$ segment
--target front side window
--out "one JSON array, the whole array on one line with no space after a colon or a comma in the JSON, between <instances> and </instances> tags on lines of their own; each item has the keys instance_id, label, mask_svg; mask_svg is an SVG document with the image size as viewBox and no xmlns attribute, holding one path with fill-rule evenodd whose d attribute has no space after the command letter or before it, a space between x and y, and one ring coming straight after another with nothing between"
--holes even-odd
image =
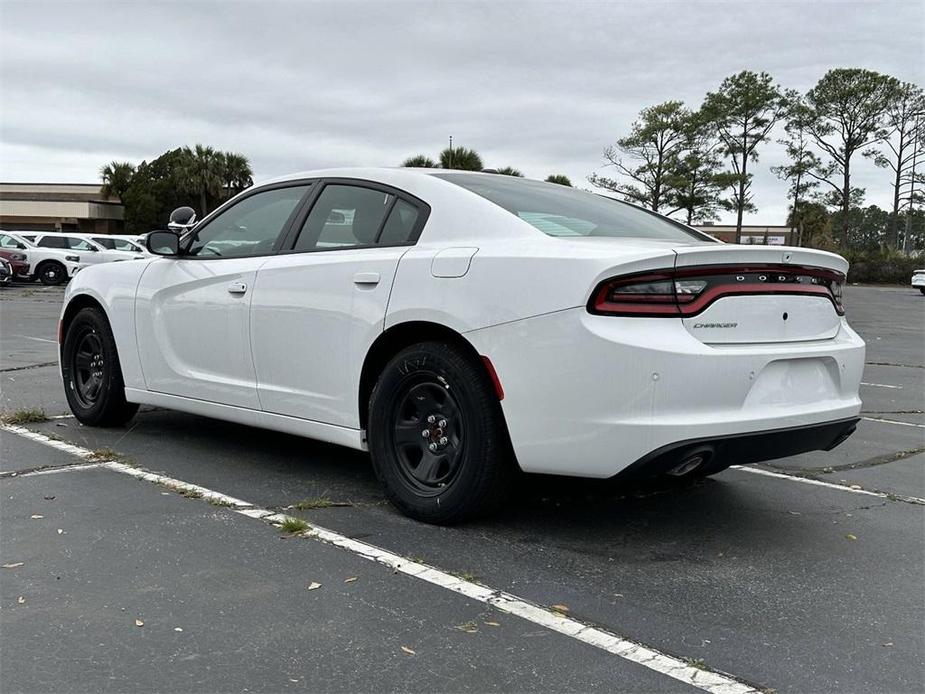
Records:
<instances>
[{"instance_id":1,"label":"front side window","mask_svg":"<svg viewBox=\"0 0 925 694\"><path fill-rule=\"evenodd\" d=\"M99 250L98 248L85 239L74 237L66 237L67 247L72 250L96 252Z\"/></svg>"},{"instance_id":2,"label":"front side window","mask_svg":"<svg viewBox=\"0 0 925 694\"><path fill-rule=\"evenodd\" d=\"M377 236L394 197L390 194L382 191L352 185L332 184L326 186L314 204L300 231L295 247L295 251L306 251L368 246L376 243Z\"/></svg>"},{"instance_id":3,"label":"front side window","mask_svg":"<svg viewBox=\"0 0 925 694\"><path fill-rule=\"evenodd\" d=\"M227 257L241 257L267 254L273 252L275 243L285 229L288 221L306 192L309 186L302 185L264 191L251 195L220 214L194 233L185 254L204 258Z\"/></svg>"},{"instance_id":4,"label":"front side window","mask_svg":"<svg viewBox=\"0 0 925 694\"><path fill-rule=\"evenodd\" d=\"M37 245L40 247L62 249L68 249L67 239L65 237L55 236L47 236L40 238Z\"/></svg>"},{"instance_id":5,"label":"front side window","mask_svg":"<svg viewBox=\"0 0 925 694\"><path fill-rule=\"evenodd\" d=\"M680 224L624 202L554 184L498 175L452 174L432 174L470 191L498 205L548 235L557 237L636 237L685 241L716 241L710 237Z\"/></svg>"}]
</instances>

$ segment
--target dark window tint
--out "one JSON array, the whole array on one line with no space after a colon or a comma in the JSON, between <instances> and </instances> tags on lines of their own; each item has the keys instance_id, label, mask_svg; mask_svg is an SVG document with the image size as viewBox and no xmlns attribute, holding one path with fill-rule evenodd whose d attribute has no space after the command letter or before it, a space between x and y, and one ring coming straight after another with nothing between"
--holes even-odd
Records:
<instances>
[{"instance_id":1,"label":"dark window tint","mask_svg":"<svg viewBox=\"0 0 925 694\"><path fill-rule=\"evenodd\" d=\"M559 185L498 175L450 174L432 174L477 194L510 212L549 236L576 237L637 237L688 241L693 240L716 241L710 237L670 220L629 204Z\"/></svg>"},{"instance_id":2,"label":"dark window tint","mask_svg":"<svg viewBox=\"0 0 925 694\"><path fill-rule=\"evenodd\" d=\"M380 234L379 245L399 245L408 243L416 225L419 215L419 209L403 200L399 199L395 204Z\"/></svg>"},{"instance_id":3,"label":"dark window tint","mask_svg":"<svg viewBox=\"0 0 925 694\"><path fill-rule=\"evenodd\" d=\"M375 243L376 237L393 197L382 191L350 185L327 185L315 203L302 228L296 242L295 251L331 249L371 245Z\"/></svg>"},{"instance_id":4,"label":"dark window tint","mask_svg":"<svg viewBox=\"0 0 925 694\"><path fill-rule=\"evenodd\" d=\"M205 258L216 257L239 257L271 253L277 240L308 187L303 185L264 191L250 196L220 214L195 233L187 254Z\"/></svg>"},{"instance_id":5,"label":"dark window tint","mask_svg":"<svg viewBox=\"0 0 925 694\"><path fill-rule=\"evenodd\" d=\"M111 239L100 237L95 237L94 241L105 248L111 250L115 250L115 244L113 239Z\"/></svg>"},{"instance_id":6,"label":"dark window tint","mask_svg":"<svg viewBox=\"0 0 925 694\"><path fill-rule=\"evenodd\" d=\"M65 237L55 236L45 236L40 239L37 245L40 247L51 248L64 249L68 248L67 240Z\"/></svg>"}]
</instances>

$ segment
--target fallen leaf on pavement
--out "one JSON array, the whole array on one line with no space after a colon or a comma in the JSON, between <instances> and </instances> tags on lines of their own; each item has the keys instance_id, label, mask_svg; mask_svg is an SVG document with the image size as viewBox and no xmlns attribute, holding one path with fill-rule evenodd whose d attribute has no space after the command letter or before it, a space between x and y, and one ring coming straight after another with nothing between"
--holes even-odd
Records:
<instances>
[{"instance_id":1,"label":"fallen leaf on pavement","mask_svg":"<svg viewBox=\"0 0 925 694\"><path fill-rule=\"evenodd\" d=\"M407 654L408 655L415 655L416 653L415 651L410 648L405 646L401 646L401 650Z\"/></svg>"},{"instance_id":2,"label":"fallen leaf on pavement","mask_svg":"<svg viewBox=\"0 0 925 694\"><path fill-rule=\"evenodd\" d=\"M182 632L183 630L183 629L179 627L175 627L174 630L176 632Z\"/></svg>"},{"instance_id":3,"label":"fallen leaf on pavement","mask_svg":"<svg viewBox=\"0 0 925 694\"><path fill-rule=\"evenodd\" d=\"M354 576L352 577L350 577L344 580L344 583L349 583L356 582L358 579L358 577Z\"/></svg>"},{"instance_id":4,"label":"fallen leaf on pavement","mask_svg":"<svg viewBox=\"0 0 925 694\"><path fill-rule=\"evenodd\" d=\"M308 590L315 590L321 587L321 584L316 582L311 582L308 586Z\"/></svg>"},{"instance_id":5,"label":"fallen leaf on pavement","mask_svg":"<svg viewBox=\"0 0 925 694\"><path fill-rule=\"evenodd\" d=\"M498 627L501 625L497 622L493 621L485 621L484 624L488 626Z\"/></svg>"},{"instance_id":6,"label":"fallen leaf on pavement","mask_svg":"<svg viewBox=\"0 0 925 694\"><path fill-rule=\"evenodd\" d=\"M14 563L10 563L4 564L3 563L2 568L7 569L12 569L21 567L25 564L22 562L16 562Z\"/></svg>"},{"instance_id":7,"label":"fallen leaf on pavement","mask_svg":"<svg viewBox=\"0 0 925 694\"><path fill-rule=\"evenodd\" d=\"M24 604L26 601L24 596L19 596L17 599L17 603L20 604Z\"/></svg>"},{"instance_id":8,"label":"fallen leaf on pavement","mask_svg":"<svg viewBox=\"0 0 925 694\"><path fill-rule=\"evenodd\" d=\"M59 535L64 533L63 529L58 528L57 530L57 534L59 534Z\"/></svg>"},{"instance_id":9,"label":"fallen leaf on pavement","mask_svg":"<svg viewBox=\"0 0 925 694\"><path fill-rule=\"evenodd\" d=\"M33 514L29 517L32 519L40 519L44 518L44 516L39 514Z\"/></svg>"},{"instance_id":10,"label":"fallen leaf on pavement","mask_svg":"<svg viewBox=\"0 0 925 694\"><path fill-rule=\"evenodd\" d=\"M857 536L853 534L849 533L845 535L845 538L851 541L853 541L857 540Z\"/></svg>"},{"instance_id":11,"label":"fallen leaf on pavement","mask_svg":"<svg viewBox=\"0 0 925 694\"><path fill-rule=\"evenodd\" d=\"M561 604L553 604L555 605L551 605L551 609L558 612L564 613L569 611L569 610L568 606Z\"/></svg>"},{"instance_id":12,"label":"fallen leaf on pavement","mask_svg":"<svg viewBox=\"0 0 925 694\"><path fill-rule=\"evenodd\" d=\"M145 625L144 624L143 620L135 618L137 619L134 620L135 626L139 627L143 627Z\"/></svg>"}]
</instances>

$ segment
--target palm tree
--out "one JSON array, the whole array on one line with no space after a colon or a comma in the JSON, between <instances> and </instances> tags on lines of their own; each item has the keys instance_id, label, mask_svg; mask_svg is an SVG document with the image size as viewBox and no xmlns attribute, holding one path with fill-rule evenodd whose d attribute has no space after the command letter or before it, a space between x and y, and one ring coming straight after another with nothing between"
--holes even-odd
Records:
<instances>
[{"instance_id":1,"label":"palm tree","mask_svg":"<svg viewBox=\"0 0 925 694\"><path fill-rule=\"evenodd\" d=\"M181 186L189 193L199 196L201 206L200 219L208 213L208 197L218 198L222 194L223 180L223 155L212 148L198 144L191 150L188 146L183 149L184 162L181 173Z\"/></svg>"},{"instance_id":2,"label":"palm tree","mask_svg":"<svg viewBox=\"0 0 925 694\"><path fill-rule=\"evenodd\" d=\"M248 160L246 156L237 153L229 152L220 154L222 161L222 180L226 193L229 197L253 185L253 173Z\"/></svg>"},{"instance_id":3,"label":"palm tree","mask_svg":"<svg viewBox=\"0 0 925 694\"><path fill-rule=\"evenodd\" d=\"M516 169L508 166L501 168L495 170L495 173L503 175L513 176L518 177L524 177L523 173Z\"/></svg>"},{"instance_id":4,"label":"palm tree","mask_svg":"<svg viewBox=\"0 0 925 694\"><path fill-rule=\"evenodd\" d=\"M101 189L101 193L103 197L115 196L121 199L123 195L131 183L131 180L135 172L135 166L128 162L123 162L113 161L100 168L100 174L103 184Z\"/></svg>"},{"instance_id":5,"label":"palm tree","mask_svg":"<svg viewBox=\"0 0 925 694\"><path fill-rule=\"evenodd\" d=\"M421 154L407 158L402 164L402 167L425 168L438 168L438 164L428 156Z\"/></svg>"},{"instance_id":6,"label":"palm tree","mask_svg":"<svg viewBox=\"0 0 925 694\"><path fill-rule=\"evenodd\" d=\"M572 187L572 185L569 178L562 174L553 174L548 176L545 180L547 182L558 184L570 187Z\"/></svg>"},{"instance_id":7,"label":"palm tree","mask_svg":"<svg viewBox=\"0 0 925 694\"><path fill-rule=\"evenodd\" d=\"M440 152L440 167L447 169L467 170L474 171L480 171L484 168L481 158L475 150L462 147L449 148L449 147Z\"/></svg>"}]
</instances>

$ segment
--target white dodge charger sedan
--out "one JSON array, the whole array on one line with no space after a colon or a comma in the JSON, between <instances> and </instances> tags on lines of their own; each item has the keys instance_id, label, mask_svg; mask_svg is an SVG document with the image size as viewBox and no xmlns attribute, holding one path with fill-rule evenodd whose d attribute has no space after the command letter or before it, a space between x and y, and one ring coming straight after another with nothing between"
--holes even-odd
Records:
<instances>
[{"instance_id":1,"label":"white dodge charger sedan","mask_svg":"<svg viewBox=\"0 0 925 694\"><path fill-rule=\"evenodd\" d=\"M841 295L848 263L838 255L800 248L727 245L670 219L612 199L558 185L493 174L441 170L365 169L312 171L260 184L240 194L183 233L154 232L148 236L149 260L93 266L77 275L68 288L60 323L60 363L68 401L77 419L87 425L122 425L145 403L369 450L375 471L395 505L410 517L448 524L494 508L503 500L517 471L590 477L660 475L693 479L730 466L832 448L852 433L858 419L865 344L845 321Z\"/></svg>"}]
</instances>

